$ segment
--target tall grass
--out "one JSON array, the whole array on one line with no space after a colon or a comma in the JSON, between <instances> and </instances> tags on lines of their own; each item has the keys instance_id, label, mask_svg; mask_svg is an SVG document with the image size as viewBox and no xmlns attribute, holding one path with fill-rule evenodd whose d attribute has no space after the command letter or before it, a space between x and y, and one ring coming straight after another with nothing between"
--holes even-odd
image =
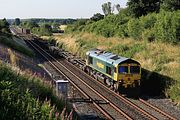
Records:
<instances>
[{"instance_id":1,"label":"tall grass","mask_svg":"<svg viewBox=\"0 0 180 120\"><path fill-rule=\"evenodd\" d=\"M1 61L0 63L0 110L1 116L0 114L0 119L4 120L11 119L18 119L22 120L29 119L36 119L41 120L39 119L45 120L47 119L52 120L50 119L55 120L53 119L59 120L64 117L64 119L66 115L66 111L62 111L65 106L64 102L57 97L54 93L52 88L48 82L44 82L38 78L35 77L35 74L30 74L22 73L22 72L18 70L16 71L9 67L11 66L4 65Z\"/></svg>"},{"instance_id":2,"label":"tall grass","mask_svg":"<svg viewBox=\"0 0 180 120\"><path fill-rule=\"evenodd\" d=\"M8 53L10 60L11 64L14 66L18 65L17 64L17 61L18 59L11 49L8 49Z\"/></svg>"}]
</instances>

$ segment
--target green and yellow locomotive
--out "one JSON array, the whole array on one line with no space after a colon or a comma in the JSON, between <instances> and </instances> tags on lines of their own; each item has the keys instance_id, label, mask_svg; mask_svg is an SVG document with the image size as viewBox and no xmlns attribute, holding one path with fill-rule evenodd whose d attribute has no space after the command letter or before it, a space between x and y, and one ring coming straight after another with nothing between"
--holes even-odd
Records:
<instances>
[{"instance_id":1,"label":"green and yellow locomotive","mask_svg":"<svg viewBox=\"0 0 180 120\"><path fill-rule=\"evenodd\" d=\"M141 75L141 67L140 63L136 61L129 58L122 57L112 54L113 53L103 51L98 49L93 49L95 50L91 50L86 53L87 58L86 63L86 71L97 79L99 80L103 80L105 84L109 85L111 87L115 90L120 92L125 91L134 90L134 88L139 91Z\"/></svg>"}]
</instances>

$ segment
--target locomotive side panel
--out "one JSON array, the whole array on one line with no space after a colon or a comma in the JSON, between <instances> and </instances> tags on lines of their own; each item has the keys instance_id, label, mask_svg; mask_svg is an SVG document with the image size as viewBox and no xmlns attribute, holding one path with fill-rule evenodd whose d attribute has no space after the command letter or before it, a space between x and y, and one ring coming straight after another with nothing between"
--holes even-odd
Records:
<instances>
[{"instance_id":1,"label":"locomotive side panel","mask_svg":"<svg viewBox=\"0 0 180 120\"><path fill-rule=\"evenodd\" d=\"M111 64L110 64L105 61L103 61L93 56L89 55L88 57L87 55L87 61L88 61L86 65L98 71L98 72L102 73L112 79L114 79L114 74L115 70L114 72L115 67Z\"/></svg>"}]
</instances>

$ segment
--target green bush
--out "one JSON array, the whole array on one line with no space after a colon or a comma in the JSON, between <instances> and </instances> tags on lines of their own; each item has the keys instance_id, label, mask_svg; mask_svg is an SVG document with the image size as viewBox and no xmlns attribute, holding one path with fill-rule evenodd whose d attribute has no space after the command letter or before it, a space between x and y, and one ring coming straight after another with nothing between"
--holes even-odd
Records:
<instances>
[{"instance_id":1,"label":"green bush","mask_svg":"<svg viewBox=\"0 0 180 120\"><path fill-rule=\"evenodd\" d=\"M173 12L161 11L157 16L157 20L155 24L154 29L156 31L154 31L156 39L156 40L166 42L172 42L170 43L178 42L180 41L179 37L180 31L179 33L180 25L180 11Z\"/></svg>"},{"instance_id":2,"label":"green bush","mask_svg":"<svg viewBox=\"0 0 180 120\"><path fill-rule=\"evenodd\" d=\"M142 24L143 28L145 29L149 29L153 28L155 23L156 23L157 17L156 19L157 14L156 13L153 13L149 14L145 16L140 17L139 19Z\"/></svg>"},{"instance_id":3,"label":"green bush","mask_svg":"<svg viewBox=\"0 0 180 120\"><path fill-rule=\"evenodd\" d=\"M180 82L178 81L177 81L171 86L170 87L167 91L167 93L169 96L167 97L169 97L174 100L176 101L174 102L180 102L177 100L180 100L180 94L179 96L180 86ZM179 105L180 107L180 104Z\"/></svg>"},{"instance_id":4,"label":"green bush","mask_svg":"<svg viewBox=\"0 0 180 120\"><path fill-rule=\"evenodd\" d=\"M145 29L142 34L142 35L143 40L150 42L155 41L155 37L154 30L152 29Z\"/></svg>"},{"instance_id":5,"label":"green bush","mask_svg":"<svg viewBox=\"0 0 180 120\"><path fill-rule=\"evenodd\" d=\"M115 31L115 35L121 38L129 37L128 36L128 31L127 24L123 24L123 25L118 26Z\"/></svg>"},{"instance_id":6,"label":"green bush","mask_svg":"<svg viewBox=\"0 0 180 120\"><path fill-rule=\"evenodd\" d=\"M85 32L94 33L97 35L101 35L105 37L112 37L116 36L121 38L130 37L137 40L142 38L147 41L158 41L175 43L180 42L180 14L180 10L175 11L171 12L161 10L159 13L150 13L145 16L140 16L142 17L134 19L136 18L131 17L127 14L129 9L125 9L121 11L120 10L119 14L106 16L105 18L98 21L92 21L88 20L87 22L83 21L77 23L73 25L69 25L67 31L74 32Z\"/></svg>"},{"instance_id":7,"label":"green bush","mask_svg":"<svg viewBox=\"0 0 180 120\"><path fill-rule=\"evenodd\" d=\"M5 18L1 20L0 21L0 33L4 33L9 34L10 33L9 24L6 20Z\"/></svg>"},{"instance_id":8,"label":"green bush","mask_svg":"<svg viewBox=\"0 0 180 120\"><path fill-rule=\"evenodd\" d=\"M134 39L137 39L135 40L140 39L141 39L142 35L141 37L143 28L141 22L137 19L131 19L130 21L129 19L128 26L128 35Z\"/></svg>"}]
</instances>

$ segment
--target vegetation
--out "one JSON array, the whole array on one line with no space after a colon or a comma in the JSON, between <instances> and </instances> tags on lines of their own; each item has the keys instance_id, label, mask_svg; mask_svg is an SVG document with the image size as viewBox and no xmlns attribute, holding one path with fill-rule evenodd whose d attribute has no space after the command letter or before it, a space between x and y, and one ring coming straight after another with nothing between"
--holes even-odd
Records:
<instances>
[{"instance_id":1,"label":"vegetation","mask_svg":"<svg viewBox=\"0 0 180 120\"><path fill-rule=\"evenodd\" d=\"M22 120L29 119L37 119L42 120L47 119L52 120L50 119L55 119L59 120L65 116L65 108L63 111L64 105L63 107L63 102L58 99L54 94L52 89L49 85L44 83L44 82L37 78L33 75L30 76L23 73L16 72L6 65L1 64L0 62L0 103L1 107L0 108L0 112L1 114L0 119L18 119ZM62 111L61 115L60 111Z\"/></svg>"},{"instance_id":2,"label":"vegetation","mask_svg":"<svg viewBox=\"0 0 180 120\"><path fill-rule=\"evenodd\" d=\"M52 35L52 29L50 25L49 24L45 24L45 23L41 25L38 25L36 22L32 21L26 21L24 22L23 22L19 25L23 28L26 28L31 30L31 33L41 36L48 36Z\"/></svg>"},{"instance_id":3,"label":"vegetation","mask_svg":"<svg viewBox=\"0 0 180 120\"><path fill-rule=\"evenodd\" d=\"M128 8L131 15L131 16L135 17L139 17L143 15L147 15L149 13L155 12L159 12L160 6L160 0L128 0Z\"/></svg>"},{"instance_id":4,"label":"vegetation","mask_svg":"<svg viewBox=\"0 0 180 120\"><path fill-rule=\"evenodd\" d=\"M18 41L22 41L18 38L10 36L12 37L8 37L7 35L1 35L0 38L0 43L1 43L13 49L18 51L18 52L22 53L31 57L35 55L34 54L32 50L31 50L26 46L24 46L20 44L17 42L15 42L17 41L13 39L17 39Z\"/></svg>"},{"instance_id":5,"label":"vegetation","mask_svg":"<svg viewBox=\"0 0 180 120\"><path fill-rule=\"evenodd\" d=\"M26 19L22 21L29 21L34 22L40 25L45 23L50 24L56 23L61 25L65 25L74 23L74 22L78 20L74 19L45 19L41 18L37 19L39 18L36 18L32 19Z\"/></svg>"},{"instance_id":6,"label":"vegetation","mask_svg":"<svg viewBox=\"0 0 180 120\"><path fill-rule=\"evenodd\" d=\"M5 18L1 20L0 21L0 35L3 34L9 34L10 33L9 26L9 25Z\"/></svg>"},{"instance_id":7,"label":"vegetation","mask_svg":"<svg viewBox=\"0 0 180 120\"><path fill-rule=\"evenodd\" d=\"M170 2L168 0L162 1L164 2L159 2L159 0L151 0L146 1L140 0L129 0L128 5L128 7L123 9L118 7L119 13L114 15L112 10L113 8L110 2L102 4L102 9L105 15L104 20L99 14L95 14L92 18L99 18L97 19L92 19L84 21L80 20L73 24L68 26L66 31L67 33L76 32L81 32L83 31L96 34L97 35L101 35L105 37L113 37L128 38L128 37L132 38L136 40L147 40L150 42L155 41L159 41L171 43L177 43L180 41L179 34L180 23L179 25L180 17L180 11L177 6L178 5L178 1L174 0ZM168 7L171 6L171 8Z\"/></svg>"},{"instance_id":8,"label":"vegetation","mask_svg":"<svg viewBox=\"0 0 180 120\"><path fill-rule=\"evenodd\" d=\"M101 13L98 13L94 14L94 16L90 18L92 21L98 21L104 18L104 15L100 14Z\"/></svg>"},{"instance_id":9,"label":"vegetation","mask_svg":"<svg viewBox=\"0 0 180 120\"><path fill-rule=\"evenodd\" d=\"M18 43L17 41L21 41L19 38L12 36L9 29L9 25L7 21L5 20L7 19L2 19L4 20L0 20L0 43L1 43L8 46L9 47L22 53L32 57L34 55L32 51L31 50L26 47L28 46L23 46L23 45Z\"/></svg>"},{"instance_id":10,"label":"vegetation","mask_svg":"<svg viewBox=\"0 0 180 120\"><path fill-rule=\"evenodd\" d=\"M59 26L62 25L71 24L77 20L73 19L31 19L21 20L21 22L19 18L16 18L14 22L14 25L19 26L20 24L20 27L26 28L31 30L31 33L41 36L49 36L53 34L51 33L58 33L63 31L61 30L60 30Z\"/></svg>"},{"instance_id":11,"label":"vegetation","mask_svg":"<svg viewBox=\"0 0 180 120\"><path fill-rule=\"evenodd\" d=\"M111 7L111 2L106 2L108 3L104 3L102 6L102 9L104 13L106 16L112 14L113 10L112 5Z\"/></svg>"},{"instance_id":12,"label":"vegetation","mask_svg":"<svg viewBox=\"0 0 180 120\"><path fill-rule=\"evenodd\" d=\"M21 18L15 18L14 25L19 26L21 22L20 19Z\"/></svg>"}]
</instances>

